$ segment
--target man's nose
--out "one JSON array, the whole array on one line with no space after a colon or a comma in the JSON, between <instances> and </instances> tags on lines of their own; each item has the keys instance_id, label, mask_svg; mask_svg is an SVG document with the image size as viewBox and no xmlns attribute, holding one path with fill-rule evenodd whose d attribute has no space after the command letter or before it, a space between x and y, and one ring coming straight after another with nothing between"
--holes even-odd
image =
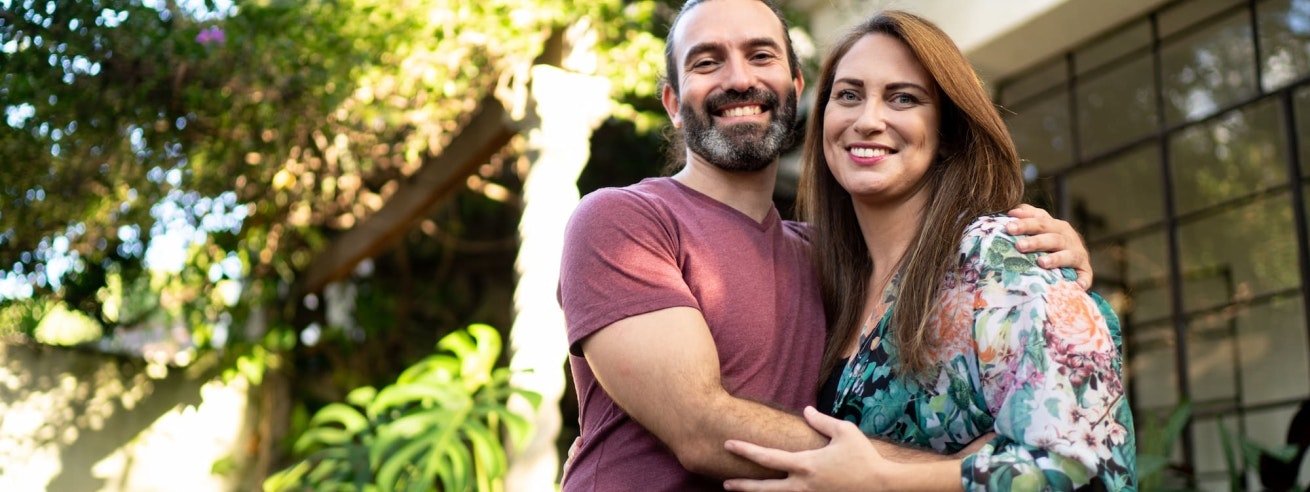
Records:
<instances>
[{"instance_id":1,"label":"man's nose","mask_svg":"<svg viewBox=\"0 0 1310 492\"><path fill-rule=\"evenodd\" d=\"M754 68L744 57L732 57L727 63L727 67L726 77L723 84L723 89L741 92L745 92L754 87L757 83L758 79L755 73Z\"/></svg>"}]
</instances>

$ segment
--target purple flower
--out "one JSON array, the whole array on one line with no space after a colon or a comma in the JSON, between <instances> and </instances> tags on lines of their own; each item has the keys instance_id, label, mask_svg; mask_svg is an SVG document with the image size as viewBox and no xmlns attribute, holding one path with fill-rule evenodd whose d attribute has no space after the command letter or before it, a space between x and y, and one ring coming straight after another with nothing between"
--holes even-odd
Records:
<instances>
[{"instance_id":1,"label":"purple flower","mask_svg":"<svg viewBox=\"0 0 1310 492\"><path fill-rule=\"evenodd\" d=\"M195 38L198 43L205 46L215 45L222 46L225 42L225 34L223 30L215 26L211 26L201 31Z\"/></svg>"}]
</instances>

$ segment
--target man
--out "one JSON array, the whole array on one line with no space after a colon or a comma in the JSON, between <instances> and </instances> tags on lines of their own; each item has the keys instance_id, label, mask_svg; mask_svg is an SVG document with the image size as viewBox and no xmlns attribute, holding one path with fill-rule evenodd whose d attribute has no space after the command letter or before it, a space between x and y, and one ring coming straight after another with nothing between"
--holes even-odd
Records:
<instances>
[{"instance_id":1,"label":"man","mask_svg":"<svg viewBox=\"0 0 1310 492\"><path fill-rule=\"evenodd\" d=\"M772 202L778 155L786 149L803 82L782 15L763 0L689 0L675 20L665 47L668 79L662 94L664 106L687 143L685 167L672 177L651 179L625 188L600 190L585 198L568 225L559 294L568 324L572 368L580 402L582 436L563 486L565 490L721 490L721 477L766 477L778 474L726 452L724 441L736 439L789 450L817 448L827 442L796 414L815 399L825 326L818 284L810 262L804 225L781 220ZM903 449L903 459L933 459L934 455ZM1061 244L1061 236L1030 237L1033 243ZM902 452L888 444L888 453Z\"/></svg>"}]
</instances>

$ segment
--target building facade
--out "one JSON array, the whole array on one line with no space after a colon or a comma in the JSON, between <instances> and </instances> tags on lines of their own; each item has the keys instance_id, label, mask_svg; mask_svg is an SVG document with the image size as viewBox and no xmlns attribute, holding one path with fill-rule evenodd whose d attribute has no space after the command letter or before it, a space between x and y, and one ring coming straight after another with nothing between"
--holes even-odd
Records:
<instances>
[{"instance_id":1,"label":"building facade","mask_svg":"<svg viewBox=\"0 0 1310 492\"><path fill-rule=\"evenodd\" d=\"M1006 116L1024 162L1030 201L1072 222L1084 236L1093 255L1097 291L1110 300L1123 320L1130 398L1138 418L1139 444L1144 450L1164 443L1151 442L1153 422L1189 401L1192 419L1171 447L1170 461L1181 465L1180 484L1204 490L1227 490L1233 472L1252 489L1277 489L1278 480L1310 483L1310 464L1299 457L1290 465L1266 464L1262 473L1242 463L1242 441L1276 449L1293 440L1310 441L1310 415L1303 410L1310 396L1310 287L1310 240L1307 236L1310 196L1310 0L1252 0L1104 1L1082 0L867 1L827 2L792 2L812 15L811 29L821 50L849 24L880 8L902 8L934 20L954 37L979 70ZM1225 449L1236 452L1230 466Z\"/></svg>"}]
</instances>

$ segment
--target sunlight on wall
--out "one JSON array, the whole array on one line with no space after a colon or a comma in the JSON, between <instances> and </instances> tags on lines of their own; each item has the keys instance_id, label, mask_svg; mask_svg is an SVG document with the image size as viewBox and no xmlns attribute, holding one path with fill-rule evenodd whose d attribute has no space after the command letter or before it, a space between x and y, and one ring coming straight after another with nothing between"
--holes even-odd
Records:
<instances>
[{"instance_id":1,"label":"sunlight on wall","mask_svg":"<svg viewBox=\"0 0 1310 492\"><path fill-rule=\"evenodd\" d=\"M6 491L169 491L174 490L225 491L238 489L239 475L233 472L242 465L242 436L246 435L248 384L241 379L228 384L191 377L186 369L173 368L161 377L151 377L144 361L35 345L0 344L0 488ZM229 470L229 475L214 475L214 468Z\"/></svg>"}]
</instances>

